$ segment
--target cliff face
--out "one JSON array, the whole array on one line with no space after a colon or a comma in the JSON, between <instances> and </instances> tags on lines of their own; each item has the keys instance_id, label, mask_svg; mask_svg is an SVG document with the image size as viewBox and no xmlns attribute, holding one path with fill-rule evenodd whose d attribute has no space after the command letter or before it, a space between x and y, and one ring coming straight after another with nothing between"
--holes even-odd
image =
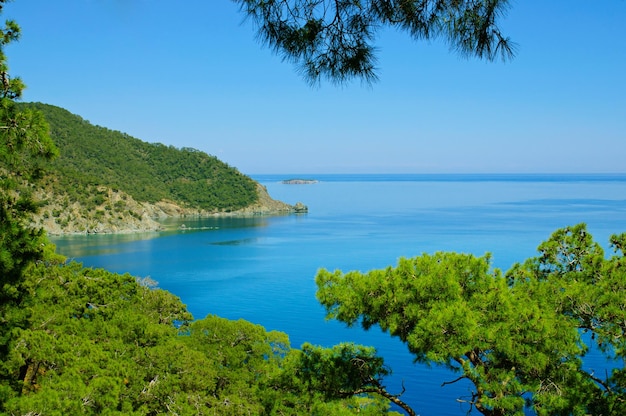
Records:
<instances>
[{"instance_id":1,"label":"cliff face","mask_svg":"<svg viewBox=\"0 0 626 416\"><path fill-rule=\"evenodd\" d=\"M33 219L33 225L44 229L51 235L75 234L122 233L145 232L158 231L162 229L159 220L175 217L202 216L234 216L279 215L300 212L306 212L306 207L300 203L294 206L272 199L263 185L257 183L258 202L245 208L235 211L210 211L194 208L185 207L170 201L161 201L154 204L143 202L138 202L128 195L121 191L114 191L109 188L101 186L94 188L94 192L98 193L100 203L94 207L87 208L76 202L70 203L68 198L63 195L57 195L40 191L37 195L39 200L46 201L44 205Z\"/></svg>"},{"instance_id":2,"label":"cliff face","mask_svg":"<svg viewBox=\"0 0 626 416\"><path fill-rule=\"evenodd\" d=\"M298 203L294 206L272 199L263 185L257 183L258 202L250 206L236 212L236 215L271 215L297 212L301 212L301 203Z\"/></svg>"}]
</instances>

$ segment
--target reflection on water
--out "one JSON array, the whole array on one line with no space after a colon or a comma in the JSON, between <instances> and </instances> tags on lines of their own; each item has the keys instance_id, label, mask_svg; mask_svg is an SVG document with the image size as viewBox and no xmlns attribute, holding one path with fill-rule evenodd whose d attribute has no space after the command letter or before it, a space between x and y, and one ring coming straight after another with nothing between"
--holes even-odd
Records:
<instances>
[{"instance_id":1,"label":"reflection on water","mask_svg":"<svg viewBox=\"0 0 626 416\"><path fill-rule=\"evenodd\" d=\"M258 238L245 238L243 239L232 240L224 241L212 242L209 244L215 245L228 246L232 246L246 244L250 244L254 243L258 241Z\"/></svg>"},{"instance_id":2,"label":"reflection on water","mask_svg":"<svg viewBox=\"0 0 626 416\"><path fill-rule=\"evenodd\" d=\"M215 217L196 217L170 218L159 221L166 231L181 230L205 230L210 229L239 228L264 227L268 225L268 217L263 216L243 217L225 217L217 216Z\"/></svg>"},{"instance_id":3,"label":"reflection on water","mask_svg":"<svg viewBox=\"0 0 626 416\"><path fill-rule=\"evenodd\" d=\"M160 232L142 232L140 233L114 234L82 234L59 236L51 236L50 239L57 247L57 251L70 258L100 255L113 254L123 251L125 246L137 241L154 239L165 235Z\"/></svg>"},{"instance_id":4,"label":"reflection on water","mask_svg":"<svg viewBox=\"0 0 626 416\"><path fill-rule=\"evenodd\" d=\"M261 227L267 227L270 217L257 216L253 217L201 217L168 218L158 222L164 227L162 231L115 234L78 234L59 236L50 236L50 240L57 246L57 251L70 258L77 258L120 253L128 250L130 243L175 235L183 233L206 232L233 229L251 229ZM255 238L243 238L230 240L210 242L215 245L230 245L249 244L254 242Z\"/></svg>"}]
</instances>

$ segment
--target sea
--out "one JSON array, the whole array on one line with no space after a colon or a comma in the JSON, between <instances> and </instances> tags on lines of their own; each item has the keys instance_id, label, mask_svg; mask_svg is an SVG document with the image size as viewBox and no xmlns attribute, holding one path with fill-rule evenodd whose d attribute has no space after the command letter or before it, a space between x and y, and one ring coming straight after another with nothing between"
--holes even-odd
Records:
<instances>
[{"instance_id":1,"label":"sea","mask_svg":"<svg viewBox=\"0 0 626 416\"><path fill-rule=\"evenodd\" d=\"M233 319L244 319L288 334L293 348L305 342L326 346L347 342L374 346L393 372L384 382L390 393L403 393L401 397L420 415L464 415L470 408L463 400L470 398L471 386L464 382L442 385L459 377L445 368L415 364L404 343L375 327L368 331L325 319L325 310L316 302L314 277L319 269L368 271L395 265L399 258L441 251L452 251L480 255L491 253L493 267L504 270L537 254L536 247L559 228L584 222L596 240L611 254L608 242L610 234L626 232L626 174L274 174L251 176L265 186L273 198L292 204L300 202L308 206L308 213L277 216L198 218L187 218L165 221L163 232L114 235L79 235L53 238L59 253L88 266L155 279L160 287L178 295L196 319L211 314ZM282 184L283 180L296 178L316 180L310 184Z\"/></svg>"}]
</instances>

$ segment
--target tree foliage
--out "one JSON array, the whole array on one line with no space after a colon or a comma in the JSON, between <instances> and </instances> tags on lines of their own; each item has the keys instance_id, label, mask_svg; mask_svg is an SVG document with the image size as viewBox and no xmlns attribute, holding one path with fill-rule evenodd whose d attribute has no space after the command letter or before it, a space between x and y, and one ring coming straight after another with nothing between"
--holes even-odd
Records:
<instances>
[{"instance_id":1,"label":"tree foliage","mask_svg":"<svg viewBox=\"0 0 626 416\"><path fill-rule=\"evenodd\" d=\"M306 391L315 391L325 399L335 399L348 398L361 395L374 395L365 399L361 404L359 413L370 414L374 415L384 413L387 407L387 401L394 403L403 409L410 415L416 415L415 411L406 403L401 400L400 395L390 393L383 384L383 378L391 373L390 369L385 366L383 358L376 355L376 350L372 347L367 347L350 343L342 343L329 348L325 348L305 343L300 351L295 351L296 363L292 371L297 379L297 384Z\"/></svg>"},{"instance_id":2,"label":"tree foliage","mask_svg":"<svg viewBox=\"0 0 626 416\"><path fill-rule=\"evenodd\" d=\"M361 414L378 415L388 412L389 402L382 396L367 396L367 379L386 375L382 360L371 348L351 345L328 349L306 345L301 350L291 349L287 335L242 320L232 321L210 315L195 321L177 297L133 277L85 267L77 263L46 264L42 263L31 268L24 288L30 294L21 306L30 310L27 327L14 328L10 351L2 365L3 372L11 376L0 383L0 412L15 414L150 415L168 413L191 415L262 415Z\"/></svg>"},{"instance_id":3,"label":"tree foliage","mask_svg":"<svg viewBox=\"0 0 626 416\"><path fill-rule=\"evenodd\" d=\"M23 110L17 107L15 101L21 97L24 85L18 77L11 77L4 51L6 45L17 40L20 35L20 28L15 22L8 20L0 30L0 361L7 355L11 328L22 324L26 313L18 308L24 296L21 289L26 269L34 262L42 258L45 244L42 230L27 228L30 215L38 208L24 180L33 181L42 175L42 164L56 155L56 149L49 137L47 124L39 112L30 110ZM6 1L0 0L0 13Z\"/></svg>"},{"instance_id":4,"label":"tree foliage","mask_svg":"<svg viewBox=\"0 0 626 416\"><path fill-rule=\"evenodd\" d=\"M539 247L540 256L516 265L504 276L498 269L491 269L489 255L478 257L466 254L448 253L425 254L411 259L401 258L396 267L362 273L320 270L316 278L319 301L327 308L328 316L354 326L358 321L366 330L375 325L405 343L417 362L447 367L474 385L472 396L459 399L486 415L523 414L526 407L541 415L598 414L622 414L625 410L626 401L623 364L626 357L626 303L623 247L626 235L612 236L612 244L621 253L606 260L601 249L582 224L557 231ZM583 331L591 332L592 338L608 360L617 359L611 372L604 380L583 369L582 362L589 348L582 336Z\"/></svg>"},{"instance_id":5,"label":"tree foliage","mask_svg":"<svg viewBox=\"0 0 626 416\"><path fill-rule=\"evenodd\" d=\"M376 78L375 38L380 28L389 27L408 32L413 38L422 40L443 39L459 54L492 60L499 56L506 60L514 55L515 45L501 33L497 23L505 15L509 5L507 0L468 0L460 1L436 0L232 0L240 5L241 12L256 24L259 39L287 60L300 65L300 70L308 81L315 83L325 77L338 84L356 77L372 83Z\"/></svg>"}]
</instances>

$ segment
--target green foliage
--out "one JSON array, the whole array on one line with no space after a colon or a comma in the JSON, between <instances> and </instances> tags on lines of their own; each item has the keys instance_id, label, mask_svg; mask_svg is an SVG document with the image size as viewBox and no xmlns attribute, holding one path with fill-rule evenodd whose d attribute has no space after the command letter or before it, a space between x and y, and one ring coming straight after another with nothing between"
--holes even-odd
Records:
<instances>
[{"instance_id":1,"label":"green foliage","mask_svg":"<svg viewBox=\"0 0 626 416\"><path fill-rule=\"evenodd\" d=\"M4 28L0 28L0 208L0 305L4 305L10 300L17 300L19 289L17 285L24 269L31 262L39 258L41 251L41 231L24 228L30 215L37 210L37 206L29 191L24 185L23 179L36 180L41 174L41 164L56 155L56 150L48 135L48 126L40 112L28 109L22 111L13 101L21 97L24 86L21 79L9 77L4 47L20 37L20 29L14 21L6 21ZM4 2L0 0L0 12Z\"/></svg>"},{"instance_id":2,"label":"green foliage","mask_svg":"<svg viewBox=\"0 0 626 416\"><path fill-rule=\"evenodd\" d=\"M378 385L382 377L390 373L383 365L383 359L376 356L374 348L370 347L356 346L352 344L340 344L329 349L314 346L310 344L304 344L299 357L299 376L304 386L309 389L319 391L329 397L341 395L347 396L363 388L363 380L367 380L368 384Z\"/></svg>"},{"instance_id":3,"label":"green foliage","mask_svg":"<svg viewBox=\"0 0 626 416\"><path fill-rule=\"evenodd\" d=\"M317 275L318 299L327 310L329 317L353 325L359 322L366 330L376 324L405 343L418 362L446 367L474 383L472 397L462 399L485 415L523 414L526 405L539 414L623 414L625 399L624 368L619 367L604 381L582 370L582 361L588 349L581 336L581 331L591 331L595 342L608 358L625 359L626 309L623 246L625 235L612 237L613 244L622 254L605 260L602 250L581 224L558 231L539 247L540 256L514 266L504 277L498 269L490 270L489 255L482 257L453 253L426 254L410 259L401 258L396 267L362 273L320 270Z\"/></svg>"},{"instance_id":4,"label":"green foliage","mask_svg":"<svg viewBox=\"0 0 626 416\"><path fill-rule=\"evenodd\" d=\"M381 357L377 356L374 348L348 343L343 343L330 348L326 348L305 343L300 350L294 350L288 358L285 368L284 377L290 377L289 384L303 392L315 392L315 397L319 397L324 404L322 408L318 403L312 403L311 408L315 414L348 414L355 410L359 413L375 415L388 413L389 402L393 402L404 408L411 415L415 415L414 411L397 396L390 394L382 384L384 377L390 373L389 369L384 366L384 361ZM329 412L327 402L339 399L344 399L343 403ZM307 396L301 393L301 397Z\"/></svg>"},{"instance_id":5,"label":"green foliage","mask_svg":"<svg viewBox=\"0 0 626 416\"><path fill-rule=\"evenodd\" d=\"M588 414L624 414L626 410L626 379L624 378L626 357L626 299L624 295L626 287L626 261L623 250L626 234L614 235L609 239L616 253L607 259L604 252L587 231L584 223L558 230L545 242L539 246L540 255L512 268L508 273L508 277L512 284L534 287L543 287L549 294L551 308L558 314L569 317L581 332L591 334L591 341L615 368L603 378L584 372L577 374L586 385L592 384L591 388L579 391L586 402ZM583 345L583 357L590 345Z\"/></svg>"},{"instance_id":6,"label":"green foliage","mask_svg":"<svg viewBox=\"0 0 626 416\"><path fill-rule=\"evenodd\" d=\"M330 350L306 345L302 351L291 349L286 335L242 320L232 321L213 316L194 321L180 300L168 292L154 288L155 283L148 279L138 280L131 276L111 273L101 269L88 269L76 263L59 265L41 263L32 268L24 287L30 295L21 306L29 310L29 326L13 329L10 352L2 364L3 371L12 376L0 383L0 412L11 414L89 415L112 414L148 415L166 413L193 415L271 415L382 414L388 407L388 401L373 398L358 390L363 374L386 375L381 359L369 348L359 346L339 347ZM372 367L365 370L363 362Z\"/></svg>"},{"instance_id":7,"label":"green foliage","mask_svg":"<svg viewBox=\"0 0 626 416\"><path fill-rule=\"evenodd\" d=\"M450 47L462 55L471 56L492 60L499 56L506 60L514 55L514 44L502 35L498 27L498 21L508 10L508 0L460 1L430 0L409 0L401 1L379 0L349 1L315 0L232 0L239 3L242 13L256 24L260 40L287 60L299 64L301 72L308 81L315 83L324 77L339 83L358 77L368 82L376 80L374 40L378 31L386 26L406 31L417 40L441 38L448 42Z\"/></svg>"},{"instance_id":8,"label":"green foliage","mask_svg":"<svg viewBox=\"0 0 626 416\"><path fill-rule=\"evenodd\" d=\"M36 211L38 204L32 199L30 188L23 182L37 180L42 175L42 165L48 160L56 155L56 150L48 135L48 127L43 117L38 111L18 108L14 100L21 98L24 85L20 79L9 75L4 49L6 45L18 39L20 35L20 28L14 21L6 21L4 27L0 28L0 361L4 360L8 352L12 329L23 324L28 313L19 308L23 297L22 286L25 272L32 263L42 258L45 247L45 241L41 230L26 228L32 213ZM0 0L0 12L5 1ZM0 380L6 375L0 370Z\"/></svg>"},{"instance_id":9,"label":"green foliage","mask_svg":"<svg viewBox=\"0 0 626 416\"><path fill-rule=\"evenodd\" d=\"M90 209L100 206L104 201L104 195L99 193L98 187L103 185L114 190L121 190L130 195L137 201L154 203L163 200L173 201L183 206L211 211L232 211L249 206L258 200L256 182L216 158L198 150L187 148L179 149L161 144L149 144L120 132L93 125L61 108L39 103L22 104L25 109L35 109L43 114L50 125L51 137L62 154L49 164L48 170L55 176L47 178L48 185L60 194L67 194L72 202L77 201Z\"/></svg>"}]
</instances>

